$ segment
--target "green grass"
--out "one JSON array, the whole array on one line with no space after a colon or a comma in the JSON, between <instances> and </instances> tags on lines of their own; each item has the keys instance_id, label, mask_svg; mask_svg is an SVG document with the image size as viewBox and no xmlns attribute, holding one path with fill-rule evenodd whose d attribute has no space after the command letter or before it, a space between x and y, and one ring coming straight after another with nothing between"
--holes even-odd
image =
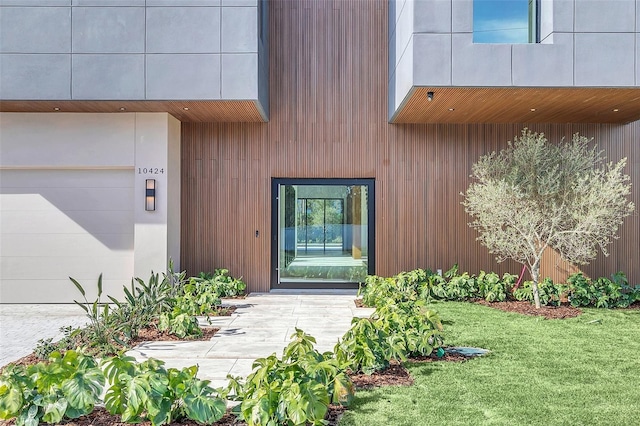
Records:
<instances>
[{"instance_id":1,"label":"green grass","mask_svg":"<svg viewBox=\"0 0 640 426\"><path fill-rule=\"evenodd\" d=\"M640 310L626 311L586 309L578 319L548 320L508 313L469 303L444 302L432 305L445 321L445 345L482 347L490 350L491 354L461 363L446 362L405 364L416 382L412 387L386 387L370 391L358 391L353 405L340 422L341 426L487 425L640 425Z\"/></svg>"}]
</instances>

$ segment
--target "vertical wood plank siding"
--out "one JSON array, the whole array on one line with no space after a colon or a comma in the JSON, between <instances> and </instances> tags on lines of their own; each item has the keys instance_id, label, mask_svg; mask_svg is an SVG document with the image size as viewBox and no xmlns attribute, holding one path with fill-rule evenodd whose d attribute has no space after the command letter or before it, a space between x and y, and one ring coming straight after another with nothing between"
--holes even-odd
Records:
<instances>
[{"instance_id":1,"label":"vertical wood plank siding","mask_svg":"<svg viewBox=\"0 0 640 426\"><path fill-rule=\"evenodd\" d=\"M270 121L266 123L182 123L182 267L191 274L223 267L246 280L251 291L269 291L271 202L270 181L271 177L293 177L376 178L376 272L385 276L418 267L446 269L457 261L462 270L478 273L479 269L519 273L520 266L509 261L498 265L491 254L475 241L476 235L467 225L469 219L461 205L461 192L467 189L472 164L484 153L501 149L528 124L457 125L453 124L389 125L387 114L388 50L387 5L385 0L270 1ZM595 138L611 160L629 156L627 172L632 175L634 201L640 205L640 121L626 125L552 124L532 124L527 127L547 134L553 141L577 132ZM623 269L635 283L640 281L639 216L628 217L607 258L601 256L584 270L591 275L605 275ZM551 255L544 266L547 274L555 273L556 259Z\"/></svg>"}]
</instances>

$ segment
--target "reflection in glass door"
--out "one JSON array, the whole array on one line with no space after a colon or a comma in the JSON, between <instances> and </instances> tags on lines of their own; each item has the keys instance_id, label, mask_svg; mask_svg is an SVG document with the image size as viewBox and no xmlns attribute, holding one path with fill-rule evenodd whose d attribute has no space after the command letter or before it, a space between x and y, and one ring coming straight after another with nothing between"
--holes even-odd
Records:
<instances>
[{"instance_id":1,"label":"reflection in glass door","mask_svg":"<svg viewBox=\"0 0 640 426\"><path fill-rule=\"evenodd\" d=\"M272 287L338 287L363 282L366 276L374 272L373 253L373 179L273 179L274 202L273 215Z\"/></svg>"},{"instance_id":2,"label":"reflection in glass door","mask_svg":"<svg viewBox=\"0 0 640 426\"><path fill-rule=\"evenodd\" d=\"M340 199L319 199L301 198L297 199L298 209L298 218L299 222L297 228L299 231L297 240L298 250L303 250L305 254L311 252L320 252L325 253L329 250L343 250L344 216L344 200Z\"/></svg>"}]
</instances>

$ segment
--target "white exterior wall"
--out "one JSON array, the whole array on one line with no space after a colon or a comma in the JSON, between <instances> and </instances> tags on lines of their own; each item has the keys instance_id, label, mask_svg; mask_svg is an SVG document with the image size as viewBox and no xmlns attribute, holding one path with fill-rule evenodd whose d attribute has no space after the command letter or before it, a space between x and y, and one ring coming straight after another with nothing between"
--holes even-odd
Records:
<instances>
[{"instance_id":1,"label":"white exterior wall","mask_svg":"<svg viewBox=\"0 0 640 426\"><path fill-rule=\"evenodd\" d=\"M541 0L541 44L497 44L473 43L473 0L389 0L389 114L391 118L415 87L640 87L640 0Z\"/></svg>"},{"instance_id":2,"label":"white exterior wall","mask_svg":"<svg viewBox=\"0 0 640 426\"><path fill-rule=\"evenodd\" d=\"M180 123L166 113L79 114L64 113L0 113L0 303L66 303L81 297L67 277L73 277L81 282L91 297L95 296L97 277L103 272L104 293L119 297L123 285L128 284L134 275L146 280L152 270L164 272L168 258L172 258L179 269ZM157 180L157 211L151 212L144 211L144 180L153 177ZM141 173L150 167L163 169L164 173Z\"/></svg>"}]
</instances>

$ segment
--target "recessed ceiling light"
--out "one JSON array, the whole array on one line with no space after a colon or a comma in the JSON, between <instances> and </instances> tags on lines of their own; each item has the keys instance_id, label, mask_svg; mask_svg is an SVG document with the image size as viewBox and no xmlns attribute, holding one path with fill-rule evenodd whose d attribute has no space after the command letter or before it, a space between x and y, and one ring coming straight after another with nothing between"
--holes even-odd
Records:
<instances>
[{"instance_id":1,"label":"recessed ceiling light","mask_svg":"<svg viewBox=\"0 0 640 426\"><path fill-rule=\"evenodd\" d=\"M125 111L126 109L126 107L120 107L119 110L121 111Z\"/></svg>"},{"instance_id":2,"label":"recessed ceiling light","mask_svg":"<svg viewBox=\"0 0 640 426\"><path fill-rule=\"evenodd\" d=\"M535 112L537 110L535 108L531 108L530 110L531 112Z\"/></svg>"},{"instance_id":3,"label":"recessed ceiling light","mask_svg":"<svg viewBox=\"0 0 640 426\"><path fill-rule=\"evenodd\" d=\"M60 111L60 108L58 107L54 107L53 110L56 111Z\"/></svg>"},{"instance_id":4,"label":"recessed ceiling light","mask_svg":"<svg viewBox=\"0 0 640 426\"><path fill-rule=\"evenodd\" d=\"M188 111L189 109L189 107L183 107L183 110Z\"/></svg>"},{"instance_id":5,"label":"recessed ceiling light","mask_svg":"<svg viewBox=\"0 0 640 426\"><path fill-rule=\"evenodd\" d=\"M613 112L618 112L619 110L620 109L617 108L613 109Z\"/></svg>"}]
</instances>

